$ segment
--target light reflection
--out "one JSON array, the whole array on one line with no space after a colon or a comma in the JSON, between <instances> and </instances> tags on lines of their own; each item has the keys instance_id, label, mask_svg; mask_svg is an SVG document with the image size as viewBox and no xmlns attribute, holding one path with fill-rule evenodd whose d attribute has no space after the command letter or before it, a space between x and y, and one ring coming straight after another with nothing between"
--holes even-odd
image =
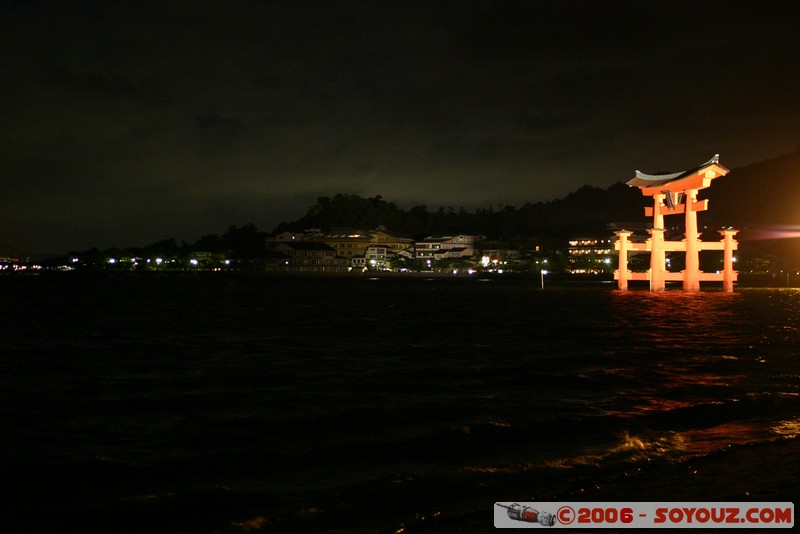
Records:
<instances>
[{"instance_id":1,"label":"light reflection","mask_svg":"<svg viewBox=\"0 0 800 534\"><path fill-rule=\"evenodd\" d=\"M621 418L633 418L649 414L671 411L682 408L688 408L694 405L694 402L676 400L659 397L654 395L650 396L638 395L632 405L626 406L624 410L603 410L606 414Z\"/></svg>"},{"instance_id":2,"label":"light reflection","mask_svg":"<svg viewBox=\"0 0 800 534\"><path fill-rule=\"evenodd\" d=\"M764 422L755 420L736 421L702 429L695 429L679 432L668 432L654 435L625 432L620 435L618 441L605 450L572 457L552 459L539 464L524 463L515 465L491 466L467 466L464 471L496 474L521 472L542 467L556 469L571 469L579 467L596 467L606 464L620 462L624 465L662 460L670 462L678 462L690 457L708 455L719 451L732 444L744 444L764 440L770 432L782 438L790 438L800 435L800 418L782 421L772 428L767 428Z\"/></svg>"},{"instance_id":3,"label":"light reflection","mask_svg":"<svg viewBox=\"0 0 800 534\"><path fill-rule=\"evenodd\" d=\"M800 418L787 420L770 429L766 428L764 422L753 420L731 422L704 429L695 429L652 436L639 435L628 433L622 434L618 443L605 452L584 455L573 458L559 459L547 462L547 467L560 468L571 468L579 466L594 466L611 461L633 462L658 460L679 461L691 456L707 455L719 451L732 444L744 444L762 440L766 437L769 431L782 437L788 438L800 435Z\"/></svg>"},{"instance_id":4,"label":"light reflection","mask_svg":"<svg viewBox=\"0 0 800 534\"><path fill-rule=\"evenodd\" d=\"M657 460L673 461L713 453L731 446L800 436L800 417L796 417L796 396L784 402L783 395L797 395L797 341L800 334L797 290L772 290L754 300L753 294L764 290L748 290L738 293L710 292L697 294L669 291L661 293L637 292L613 292L609 316L585 327L598 347L597 357L586 361L575 374L576 380L586 385L585 394L573 401L594 415L605 416L632 429L616 441L585 449L576 457L551 460L546 466L556 468ZM525 470L524 464L510 468L480 468L492 473ZM619 331L625 332L625 343L619 343Z\"/></svg>"},{"instance_id":5,"label":"light reflection","mask_svg":"<svg viewBox=\"0 0 800 534\"><path fill-rule=\"evenodd\" d=\"M793 419L780 421L770 429L771 432L785 438L793 438L800 435L800 418Z\"/></svg>"},{"instance_id":6,"label":"light reflection","mask_svg":"<svg viewBox=\"0 0 800 534\"><path fill-rule=\"evenodd\" d=\"M659 459L674 460L681 460L689 450L689 441L685 435L673 432L649 437L641 435L636 435L625 432L620 437L619 442L605 452L584 455L571 458L562 458L545 462L546 467L566 469L582 466L597 466L603 463L612 462L621 462L626 463Z\"/></svg>"},{"instance_id":7,"label":"light reflection","mask_svg":"<svg viewBox=\"0 0 800 534\"><path fill-rule=\"evenodd\" d=\"M686 451L694 455L704 455L719 451L726 446L732 444L743 444L757 441L765 436L767 429L763 421L753 420L743 420L726 423L703 429L694 429L681 432L689 445Z\"/></svg>"}]
</instances>

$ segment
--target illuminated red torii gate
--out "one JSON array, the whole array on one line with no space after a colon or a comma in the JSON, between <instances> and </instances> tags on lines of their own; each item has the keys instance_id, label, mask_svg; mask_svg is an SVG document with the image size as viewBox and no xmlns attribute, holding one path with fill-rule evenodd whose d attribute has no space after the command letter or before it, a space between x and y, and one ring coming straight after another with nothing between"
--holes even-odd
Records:
<instances>
[{"instance_id":1,"label":"illuminated red torii gate","mask_svg":"<svg viewBox=\"0 0 800 534\"><path fill-rule=\"evenodd\" d=\"M615 233L619 237L614 248L619 251L619 268L614 272L620 290L627 290L629 280L649 280L651 292L665 290L666 281L682 281L684 291L696 291L700 290L700 282L711 281L722 281L724 291L733 291L733 282L737 280L737 272L733 270L733 252L739 245L732 237L739 231L731 229L721 230L722 240L718 242L700 242L697 223L697 212L707 210L708 200L697 200L697 191L710 186L712 179L728 174L730 170L719 164L718 153L711 160L692 170L672 174L648 175L636 170L636 177L628 181L627 185L640 188L644 196L653 196L653 208L645 207L645 216L653 216L652 229L647 231L652 235L643 243L632 242L628 239L632 232L623 230ZM700 250L724 250L723 271L714 273L705 273L699 270L699 254ZM685 238L681 241L665 241L664 215L685 214ZM650 269L646 272L633 272L628 269L628 255L630 251L650 251ZM685 270L678 272L666 271L666 255L668 251L685 251Z\"/></svg>"}]
</instances>

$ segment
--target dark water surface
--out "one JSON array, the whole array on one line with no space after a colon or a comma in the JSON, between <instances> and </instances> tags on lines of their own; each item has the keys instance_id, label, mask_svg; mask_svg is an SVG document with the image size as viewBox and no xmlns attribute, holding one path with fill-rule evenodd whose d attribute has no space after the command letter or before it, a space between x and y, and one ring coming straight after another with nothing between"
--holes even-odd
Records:
<instances>
[{"instance_id":1,"label":"dark water surface","mask_svg":"<svg viewBox=\"0 0 800 534\"><path fill-rule=\"evenodd\" d=\"M432 513L471 476L489 477L537 466L549 469L626 469L644 462L669 461L711 453L732 444L764 441L800 435L800 291L757 289L703 293L617 291L609 284L551 286L542 291L535 280L184 276L62 276L0 277L5 314L0 330L1 466L13 495L6 518L13 531L50 531L77 524L86 531L191 532L327 530L384 532L418 518L424 502ZM368 508L385 503L393 512L357 518L360 498Z\"/></svg>"}]
</instances>

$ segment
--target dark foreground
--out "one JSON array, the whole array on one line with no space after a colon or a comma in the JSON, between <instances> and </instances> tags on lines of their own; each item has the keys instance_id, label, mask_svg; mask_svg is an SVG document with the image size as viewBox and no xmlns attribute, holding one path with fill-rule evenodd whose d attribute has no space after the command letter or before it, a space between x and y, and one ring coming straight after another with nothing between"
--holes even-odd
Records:
<instances>
[{"instance_id":1,"label":"dark foreground","mask_svg":"<svg viewBox=\"0 0 800 534\"><path fill-rule=\"evenodd\" d=\"M211 532L238 533L251 532L280 533L288 532L397 533L476 533L493 531L493 506L495 502L532 501L568 502L787 502L800 495L800 439L794 438L765 443L732 446L713 454L677 463L650 463L622 472L613 467L581 466L566 468L530 466L504 471L464 473L460 483L438 488L437 482L426 478L388 478L376 488L375 483L334 496L329 495L309 506L287 499L281 507L264 514L263 503L243 493L210 495L208 506L201 509L183 507L179 501L155 509L142 502L139 507L126 507L125 512L113 508L97 509L80 518L63 515L48 515L50 520L40 517L27 524L12 525L14 531L38 530L37 525L45 530L76 521L84 531L133 532ZM223 524L219 519L235 509L243 520Z\"/></svg>"},{"instance_id":2,"label":"dark foreground","mask_svg":"<svg viewBox=\"0 0 800 534\"><path fill-rule=\"evenodd\" d=\"M757 444L732 446L713 454L676 463L642 461L639 466L622 472L614 466L602 467L595 465L564 467L521 466L515 469L464 472L455 483L451 480L443 487L442 479L396 475L380 482L320 496L310 504L307 496L297 502L288 497L283 503L264 503L254 494L221 488L199 507L197 498L190 504L177 499L154 506L146 500L108 506L86 507L77 493L60 503L39 503L43 508L27 508L36 498L20 488L25 504L12 510L10 532L55 532L64 529L87 532L288 533L477 533L493 531L493 506L495 502L547 501L552 502L791 502L800 492L800 439L792 438ZM229 517L241 517L240 521L230 521Z\"/></svg>"},{"instance_id":3,"label":"dark foreground","mask_svg":"<svg viewBox=\"0 0 800 534\"><path fill-rule=\"evenodd\" d=\"M334 498L314 510L306 510L276 521L258 516L252 522L231 527L230 532L280 532L305 531L328 532L480 533L493 531L493 503L498 502L528 501L583 502L683 502L692 501L715 502L793 502L800 493L800 439L794 438L765 443L729 447L714 454L673 464L645 464L621 475L616 469L604 473L595 467L563 469L535 468L504 473L476 473L465 475L460 487L437 488L429 486L424 478L410 481L386 481L387 491L377 500L367 494L347 497L346 502L363 502L362 507L339 506ZM413 484L419 487L418 495L437 495L436 502L421 498L413 502L400 503L392 499L390 488L394 484ZM391 509L417 507L418 515L389 524L385 521ZM357 524L353 519L360 516L363 520Z\"/></svg>"}]
</instances>

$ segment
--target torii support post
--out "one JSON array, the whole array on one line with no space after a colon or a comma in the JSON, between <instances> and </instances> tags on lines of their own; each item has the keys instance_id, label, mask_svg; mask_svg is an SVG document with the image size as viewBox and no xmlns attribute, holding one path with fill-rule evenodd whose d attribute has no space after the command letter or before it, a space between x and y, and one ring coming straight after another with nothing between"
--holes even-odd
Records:
<instances>
[{"instance_id":1,"label":"torii support post","mask_svg":"<svg viewBox=\"0 0 800 534\"><path fill-rule=\"evenodd\" d=\"M724 248L723 267L723 291L729 292L733 292L733 283L736 277L736 273L733 269L733 250L737 248L737 244L733 238L738 232L738 230L728 229L720 231L723 237Z\"/></svg>"},{"instance_id":2,"label":"torii support post","mask_svg":"<svg viewBox=\"0 0 800 534\"><path fill-rule=\"evenodd\" d=\"M618 243L617 243L619 252L618 257L618 289L623 290L628 290L628 281L630 277L630 273L628 269L628 252L630 249L630 243L628 238L632 233L632 231L624 231L615 232L618 238Z\"/></svg>"},{"instance_id":3,"label":"torii support post","mask_svg":"<svg viewBox=\"0 0 800 534\"><path fill-rule=\"evenodd\" d=\"M653 212L653 228L647 231L651 234L650 245L651 254L650 259L650 291L661 291L665 290L665 283L666 259L664 247L664 217L663 213L665 194L661 193L653 194L654 203Z\"/></svg>"},{"instance_id":4,"label":"torii support post","mask_svg":"<svg viewBox=\"0 0 800 534\"><path fill-rule=\"evenodd\" d=\"M665 282L666 260L664 244L664 228L654 228L647 231L651 234L650 245L651 254L650 261L650 291L663 291L666 287Z\"/></svg>"},{"instance_id":5,"label":"torii support post","mask_svg":"<svg viewBox=\"0 0 800 534\"><path fill-rule=\"evenodd\" d=\"M697 202L697 189L688 189L686 193L685 224L685 269L683 273L683 289L686 291L700 291L699 252L699 237L697 223L697 211L701 211L705 209L705 204L701 202Z\"/></svg>"}]
</instances>

